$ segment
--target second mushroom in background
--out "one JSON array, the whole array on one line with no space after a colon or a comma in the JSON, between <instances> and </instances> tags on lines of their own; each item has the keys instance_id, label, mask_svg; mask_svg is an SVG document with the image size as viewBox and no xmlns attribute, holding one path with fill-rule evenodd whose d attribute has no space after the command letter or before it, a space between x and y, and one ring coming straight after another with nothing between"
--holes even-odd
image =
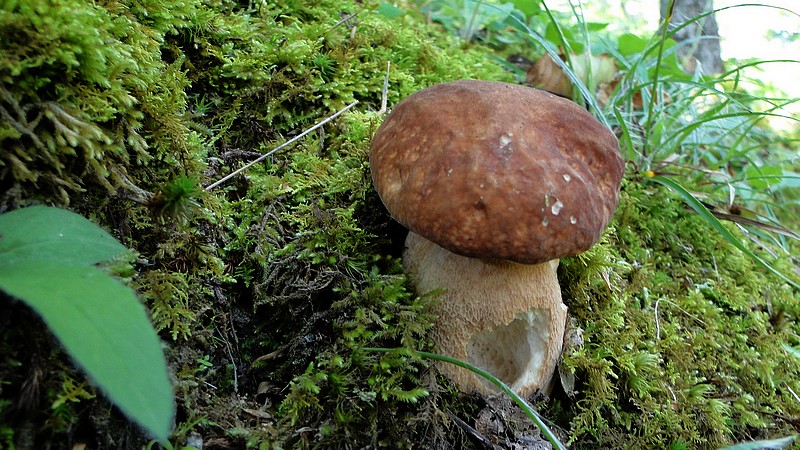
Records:
<instances>
[{"instance_id":1,"label":"second mushroom in background","mask_svg":"<svg viewBox=\"0 0 800 450\"><path fill-rule=\"evenodd\" d=\"M541 390L548 393L561 350L567 314L555 273L559 258L579 254L598 242L616 207L624 165L615 135L579 105L543 91L509 83L464 80L432 86L415 93L396 105L373 138L370 155L372 177L377 191L391 215L409 230L403 262L419 294L441 289L442 295L433 312L437 317L433 332L438 352L467 361L492 373L523 396ZM456 365L439 364L439 370L463 390L494 394L494 386Z\"/></svg>"}]
</instances>

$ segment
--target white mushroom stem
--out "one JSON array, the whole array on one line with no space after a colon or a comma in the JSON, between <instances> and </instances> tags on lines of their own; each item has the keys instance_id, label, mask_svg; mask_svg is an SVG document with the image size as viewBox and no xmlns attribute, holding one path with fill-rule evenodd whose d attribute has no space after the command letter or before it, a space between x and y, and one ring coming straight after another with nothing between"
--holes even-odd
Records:
<instances>
[{"instance_id":1,"label":"white mushroom stem","mask_svg":"<svg viewBox=\"0 0 800 450\"><path fill-rule=\"evenodd\" d=\"M532 265L519 264L514 262L471 258L457 255L410 231L407 238L404 256L404 266L411 276L418 292L422 294L441 289L440 297L433 311L437 316L433 332L438 352L470 363L486 370L504 382L521 395L528 395L538 390L549 393L557 363L561 353L568 309L562 302L556 272L558 260ZM442 363L438 365L440 372L455 382L459 389L465 392L476 390L490 395L498 392L494 385L466 370L456 366Z\"/></svg>"}]
</instances>

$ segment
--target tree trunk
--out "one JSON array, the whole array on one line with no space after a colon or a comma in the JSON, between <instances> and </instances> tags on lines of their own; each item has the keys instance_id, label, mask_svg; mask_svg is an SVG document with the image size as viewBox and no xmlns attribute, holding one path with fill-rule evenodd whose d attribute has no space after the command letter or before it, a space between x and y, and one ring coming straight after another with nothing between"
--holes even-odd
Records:
<instances>
[{"instance_id":1,"label":"tree trunk","mask_svg":"<svg viewBox=\"0 0 800 450\"><path fill-rule=\"evenodd\" d=\"M713 10L713 0L660 0L661 6L660 12L662 21L669 17L671 31L687 22L691 23L674 34L672 38L683 45L677 50L687 72L692 72L698 69L707 74L721 73L723 69L720 51L719 30L714 14L692 22L692 19ZM671 15L669 9L672 5Z\"/></svg>"}]
</instances>

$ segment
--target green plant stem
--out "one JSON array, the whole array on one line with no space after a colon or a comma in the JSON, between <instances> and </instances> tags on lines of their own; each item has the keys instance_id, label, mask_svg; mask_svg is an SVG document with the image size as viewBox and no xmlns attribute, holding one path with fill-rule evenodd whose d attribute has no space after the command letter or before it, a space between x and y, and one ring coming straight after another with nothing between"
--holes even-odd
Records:
<instances>
[{"instance_id":1,"label":"green plant stem","mask_svg":"<svg viewBox=\"0 0 800 450\"><path fill-rule=\"evenodd\" d=\"M492 383L514 400L514 401L538 427L552 445L559 450L566 450L566 448L553 433L534 409L521 397L503 382L484 370L468 363L448 356L422 351L416 352L425 358L450 363L468 370L484 378ZM375 352L387 353L396 349L364 347L363 350Z\"/></svg>"}]
</instances>

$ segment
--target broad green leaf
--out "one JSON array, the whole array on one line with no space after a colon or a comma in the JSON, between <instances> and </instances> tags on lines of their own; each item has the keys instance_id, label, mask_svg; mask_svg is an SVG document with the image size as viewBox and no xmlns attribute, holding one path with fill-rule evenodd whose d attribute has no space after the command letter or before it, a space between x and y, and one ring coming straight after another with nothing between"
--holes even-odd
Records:
<instances>
[{"instance_id":1,"label":"broad green leaf","mask_svg":"<svg viewBox=\"0 0 800 450\"><path fill-rule=\"evenodd\" d=\"M570 53L583 53L583 44L580 40L576 38L573 29L561 27L555 22L550 22L547 27L545 33L545 38L550 41L561 47L568 47ZM566 50L562 48L561 51Z\"/></svg>"},{"instance_id":2,"label":"broad green leaf","mask_svg":"<svg viewBox=\"0 0 800 450\"><path fill-rule=\"evenodd\" d=\"M745 170L745 175L749 184L756 190L766 190L782 182L783 170L780 166L774 165L765 165L760 167L753 165L749 165Z\"/></svg>"},{"instance_id":3,"label":"broad green leaf","mask_svg":"<svg viewBox=\"0 0 800 450\"><path fill-rule=\"evenodd\" d=\"M648 42L644 39L636 35L629 33L623 33L617 40L619 52L625 55L630 55L644 51L648 47Z\"/></svg>"},{"instance_id":4,"label":"broad green leaf","mask_svg":"<svg viewBox=\"0 0 800 450\"><path fill-rule=\"evenodd\" d=\"M800 284L792 280L755 254L735 236L691 193L678 183L671 179L661 176L655 176L650 179L671 189L678 193L709 225L729 242L744 253L754 261L769 271L778 276L792 286L796 288L800 288Z\"/></svg>"},{"instance_id":5,"label":"broad green leaf","mask_svg":"<svg viewBox=\"0 0 800 450\"><path fill-rule=\"evenodd\" d=\"M159 439L167 440L175 411L172 392L159 340L149 321L144 309L131 290L95 267L72 264L57 260L28 258L11 264L3 264L0 273L0 289L24 301L38 313L76 362L120 409Z\"/></svg>"},{"instance_id":6,"label":"broad green leaf","mask_svg":"<svg viewBox=\"0 0 800 450\"><path fill-rule=\"evenodd\" d=\"M82 216L63 209L40 206L34 206L16 210L0 215L0 265L35 259L59 260L66 263L89 265L110 260L127 249L107 233Z\"/></svg>"},{"instance_id":7,"label":"broad green leaf","mask_svg":"<svg viewBox=\"0 0 800 450\"><path fill-rule=\"evenodd\" d=\"M538 2L527 0L512 0L511 2L517 10L523 13L526 17L530 17L540 12L541 8Z\"/></svg>"},{"instance_id":8,"label":"broad green leaf","mask_svg":"<svg viewBox=\"0 0 800 450\"><path fill-rule=\"evenodd\" d=\"M392 19L402 16L406 12L402 9L397 7L386 2L382 2L376 9L375 11L380 14L387 18Z\"/></svg>"},{"instance_id":9,"label":"broad green leaf","mask_svg":"<svg viewBox=\"0 0 800 450\"><path fill-rule=\"evenodd\" d=\"M609 24L604 22L586 22L586 27L588 31L593 32L601 31L607 28Z\"/></svg>"}]
</instances>

